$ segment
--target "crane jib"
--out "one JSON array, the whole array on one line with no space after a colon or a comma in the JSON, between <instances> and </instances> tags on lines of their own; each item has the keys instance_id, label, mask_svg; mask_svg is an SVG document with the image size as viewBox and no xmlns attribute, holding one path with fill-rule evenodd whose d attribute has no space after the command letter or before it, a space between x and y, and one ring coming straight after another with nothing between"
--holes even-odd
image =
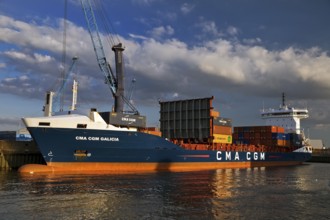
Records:
<instances>
[{"instance_id":1,"label":"crane jib","mask_svg":"<svg viewBox=\"0 0 330 220\"><path fill-rule=\"evenodd\" d=\"M112 73L111 67L107 61L102 43L99 32L97 24L93 10L93 7L90 0L80 0L84 13L87 23L89 32L96 56L98 64L106 79L106 83L107 83L111 91L115 101L115 112L124 112L124 103L126 103L132 110L136 115L138 112L134 106L130 103L124 95L124 79L122 53L125 50L121 43L113 46L112 49L115 53L116 67L116 76Z\"/></svg>"}]
</instances>

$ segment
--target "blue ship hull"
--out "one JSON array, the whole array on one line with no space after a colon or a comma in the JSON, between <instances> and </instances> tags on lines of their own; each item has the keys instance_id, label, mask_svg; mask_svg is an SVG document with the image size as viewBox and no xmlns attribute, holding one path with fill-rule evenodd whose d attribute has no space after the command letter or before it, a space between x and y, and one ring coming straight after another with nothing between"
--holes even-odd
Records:
<instances>
[{"instance_id":1,"label":"blue ship hull","mask_svg":"<svg viewBox=\"0 0 330 220\"><path fill-rule=\"evenodd\" d=\"M299 164L310 159L311 153L295 152L286 153L274 152L252 152L230 151L198 150L187 150L161 137L141 132L123 131L115 131L92 129L52 128L38 127L30 127L29 130L37 144L48 166L52 167L52 171L56 170L63 171L110 171L161 170L191 170L227 168L291 165Z\"/></svg>"}]
</instances>

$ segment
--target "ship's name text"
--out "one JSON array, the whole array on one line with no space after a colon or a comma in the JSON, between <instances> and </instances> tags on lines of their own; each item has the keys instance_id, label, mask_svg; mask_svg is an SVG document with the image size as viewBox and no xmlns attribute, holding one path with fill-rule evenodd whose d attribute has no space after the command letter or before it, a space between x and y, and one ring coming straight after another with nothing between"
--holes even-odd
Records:
<instances>
[{"instance_id":1,"label":"ship's name text","mask_svg":"<svg viewBox=\"0 0 330 220\"><path fill-rule=\"evenodd\" d=\"M120 120L127 122L136 122L136 119L132 118L121 117L123 118Z\"/></svg>"},{"instance_id":2,"label":"ship's name text","mask_svg":"<svg viewBox=\"0 0 330 220\"><path fill-rule=\"evenodd\" d=\"M88 136L76 136L75 139L79 141L110 141L114 142L119 141L119 138L117 137L104 137Z\"/></svg>"},{"instance_id":3,"label":"ship's name text","mask_svg":"<svg viewBox=\"0 0 330 220\"><path fill-rule=\"evenodd\" d=\"M239 152L227 152L217 151L216 155L216 159L220 161L223 160L237 160L244 159L239 157L243 157L242 156L247 160L265 160L265 152L246 152L242 154L239 154Z\"/></svg>"}]
</instances>

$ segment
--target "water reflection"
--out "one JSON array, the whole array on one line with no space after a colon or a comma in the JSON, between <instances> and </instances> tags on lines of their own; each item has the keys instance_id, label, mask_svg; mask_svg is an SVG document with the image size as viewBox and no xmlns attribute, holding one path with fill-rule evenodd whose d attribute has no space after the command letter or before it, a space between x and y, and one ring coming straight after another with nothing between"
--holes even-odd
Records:
<instances>
[{"instance_id":1,"label":"water reflection","mask_svg":"<svg viewBox=\"0 0 330 220\"><path fill-rule=\"evenodd\" d=\"M330 175L329 166L305 165L307 166L264 168L236 169L223 169L207 171L174 173L168 172L138 174L76 175L33 175L21 176L16 173L0 173L0 216L4 216L14 219L19 219L23 216L29 219L149 219L267 219L271 216L274 219L288 219L292 218L313 219L317 216L321 219L326 216L327 211L330 207L328 201L330 197L329 183Z\"/></svg>"}]
</instances>

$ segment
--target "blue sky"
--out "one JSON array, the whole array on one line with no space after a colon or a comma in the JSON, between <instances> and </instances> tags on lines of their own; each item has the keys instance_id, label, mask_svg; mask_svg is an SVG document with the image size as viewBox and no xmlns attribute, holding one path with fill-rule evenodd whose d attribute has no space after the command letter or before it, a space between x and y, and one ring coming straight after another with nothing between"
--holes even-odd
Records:
<instances>
[{"instance_id":1,"label":"blue sky","mask_svg":"<svg viewBox=\"0 0 330 220\"><path fill-rule=\"evenodd\" d=\"M330 12L330 2L326 0L248 0L206 0L202 1L160 0L103 0L102 3L113 26L112 32L125 46L125 69L127 89L132 78L136 79L132 98L134 103L141 113L148 116L148 125L153 126L159 125L159 100L185 99L215 96L214 107L225 117L232 118L234 126L264 124L259 115L260 109L272 107L277 108L281 103L281 93L285 92L289 106L309 108L310 118L301 122L306 134L314 139L321 138L330 146L330 52ZM0 0L0 130L17 130L21 117L42 115L45 91L58 88L57 83L62 69L64 1L52 0L45 1L37 0L24 1L12 0ZM67 20L66 70L70 66L72 56L79 57L74 77L79 80L78 109L83 112L92 107L96 107L103 112L112 108L113 100L109 89L103 82L103 77L98 67L79 0L68 0ZM113 54L106 40L108 35L104 29L102 20L97 17L109 62L113 62ZM66 97L68 103L70 99L69 93Z\"/></svg>"}]
</instances>

